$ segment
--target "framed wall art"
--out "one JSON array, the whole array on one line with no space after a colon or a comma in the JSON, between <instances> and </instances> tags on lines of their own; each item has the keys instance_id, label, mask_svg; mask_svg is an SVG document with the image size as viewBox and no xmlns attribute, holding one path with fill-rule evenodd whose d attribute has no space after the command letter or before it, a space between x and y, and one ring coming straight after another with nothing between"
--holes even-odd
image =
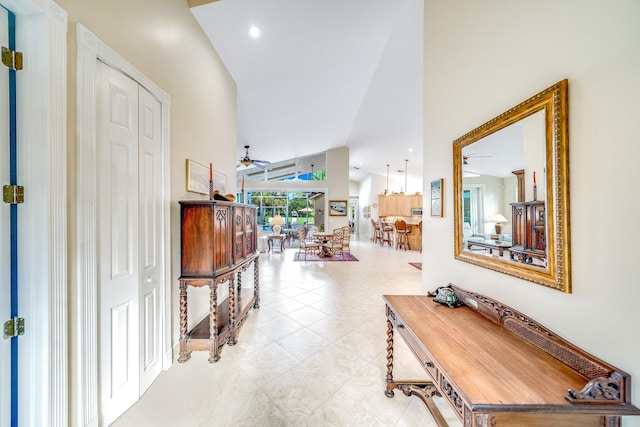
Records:
<instances>
[{"instance_id":1,"label":"framed wall art","mask_svg":"<svg viewBox=\"0 0 640 427\"><path fill-rule=\"evenodd\" d=\"M202 194L209 195L209 167L196 162L188 158L186 161L187 187L187 191Z\"/></svg>"},{"instance_id":2,"label":"framed wall art","mask_svg":"<svg viewBox=\"0 0 640 427\"><path fill-rule=\"evenodd\" d=\"M430 188L431 190L431 216L436 217L443 217L443 179L439 179L431 182Z\"/></svg>"},{"instance_id":3,"label":"framed wall art","mask_svg":"<svg viewBox=\"0 0 640 427\"><path fill-rule=\"evenodd\" d=\"M347 214L347 201L345 200L333 200L329 201L329 215L332 216L346 216Z\"/></svg>"},{"instance_id":4,"label":"framed wall art","mask_svg":"<svg viewBox=\"0 0 640 427\"><path fill-rule=\"evenodd\" d=\"M201 164L190 159L186 159L187 186L187 191L202 194L209 195L209 180L210 172L213 182L213 189L218 191L222 194L226 194L226 176L214 170L210 170L210 167Z\"/></svg>"}]
</instances>

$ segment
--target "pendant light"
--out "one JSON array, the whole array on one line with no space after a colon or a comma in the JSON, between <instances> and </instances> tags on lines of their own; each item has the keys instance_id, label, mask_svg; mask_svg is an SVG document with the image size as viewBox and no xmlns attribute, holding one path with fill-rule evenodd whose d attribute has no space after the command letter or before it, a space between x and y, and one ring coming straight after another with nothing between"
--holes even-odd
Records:
<instances>
[{"instance_id":1,"label":"pendant light","mask_svg":"<svg viewBox=\"0 0 640 427\"><path fill-rule=\"evenodd\" d=\"M408 163L408 159L405 159L405 190L406 194L409 194L408 189L407 183Z\"/></svg>"},{"instance_id":2,"label":"pendant light","mask_svg":"<svg viewBox=\"0 0 640 427\"><path fill-rule=\"evenodd\" d=\"M387 170L386 183L386 187L384 193L384 195L386 195L388 194L389 178L389 164L387 164Z\"/></svg>"}]
</instances>

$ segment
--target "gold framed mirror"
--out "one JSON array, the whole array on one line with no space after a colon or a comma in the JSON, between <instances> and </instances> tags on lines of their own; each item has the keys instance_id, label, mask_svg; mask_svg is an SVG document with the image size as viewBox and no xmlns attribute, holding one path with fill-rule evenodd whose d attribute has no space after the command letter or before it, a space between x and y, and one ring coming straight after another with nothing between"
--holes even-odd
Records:
<instances>
[{"instance_id":1,"label":"gold framed mirror","mask_svg":"<svg viewBox=\"0 0 640 427\"><path fill-rule=\"evenodd\" d=\"M455 258L470 263L569 293L571 289L569 191L568 114L568 81L565 79L535 95L454 141L453 145L454 173Z\"/></svg>"}]
</instances>

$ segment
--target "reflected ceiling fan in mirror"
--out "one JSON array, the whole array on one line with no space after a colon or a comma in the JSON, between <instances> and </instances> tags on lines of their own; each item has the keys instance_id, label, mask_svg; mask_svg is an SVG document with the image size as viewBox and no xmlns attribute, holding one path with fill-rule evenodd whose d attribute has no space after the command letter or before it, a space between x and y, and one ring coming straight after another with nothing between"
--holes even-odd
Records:
<instances>
[{"instance_id":1,"label":"reflected ceiling fan in mirror","mask_svg":"<svg viewBox=\"0 0 640 427\"><path fill-rule=\"evenodd\" d=\"M484 158L493 157L489 155L481 155L477 153L473 153L475 154L463 155L463 165L467 165L469 164L468 160L474 158Z\"/></svg>"},{"instance_id":2,"label":"reflected ceiling fan in mirror","mask_svg":"<svg viewBox=\"0 0 640 427\"><path fill-rule=\"evenodd\" d=\"M265 165L271 164L271 162L266 160L261 160L251 159L248 153L249 145L244 145L245 151L245 156L239 160L239 162L238 166L243 165L247 167L253 165L259 168L263 169L267 166Z\"/></svg>"}]
</instances>

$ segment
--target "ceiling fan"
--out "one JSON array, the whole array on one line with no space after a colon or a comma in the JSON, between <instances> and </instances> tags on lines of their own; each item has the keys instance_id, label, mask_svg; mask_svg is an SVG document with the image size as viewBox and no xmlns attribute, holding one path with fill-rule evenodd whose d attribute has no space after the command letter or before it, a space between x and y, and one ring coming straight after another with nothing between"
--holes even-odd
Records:
<instances>
[{"instance_id":1,"label":"ceiling fan","mask_svg":"<svg viewBox=\"0 0 640 427\"><path fill-rule=\"evenodd\" d=\"M463 165L467 165L469 164L468 161L470 158L482 158L493 157L490 155L482 155L475 153L474 154L464 155L463 156Z\"/></svg>"},{"instance_id":2,"label":"ceiling fan","mask_svg":"<svg viewBox=\"0 0 640 427\"><path fill-rule=\"evenodd\" d=\"M245 157L240 159L239 162L238 166L243 165L247 167L253 165L259 168L264 169L267 165L272 163L270 161L262 160L258 160L252 159L249 157L248 150L250 147L249 145L245 145L244 147L246 151L245 153Z\"/></svg>"}]
</instances>

